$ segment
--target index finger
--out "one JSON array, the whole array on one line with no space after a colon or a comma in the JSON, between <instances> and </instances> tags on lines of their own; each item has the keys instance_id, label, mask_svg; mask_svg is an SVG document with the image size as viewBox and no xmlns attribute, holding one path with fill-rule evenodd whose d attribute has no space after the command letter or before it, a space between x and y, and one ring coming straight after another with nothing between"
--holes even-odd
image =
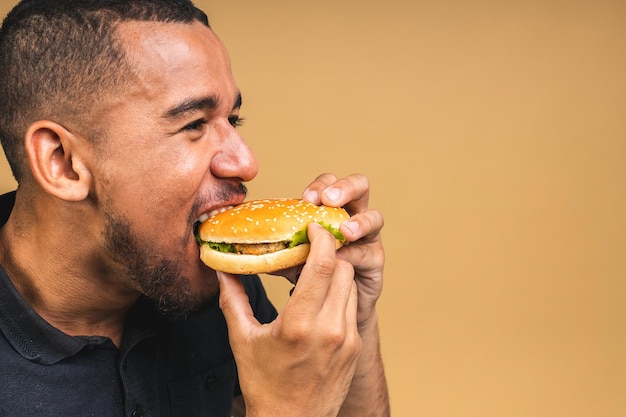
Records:
<instances>
[{"instance_id":1,"label":"index finger","mask_svg":"<svg viewBox=\"0 0 626 417\"><path fill-rule=\"evenodd\" d=\"M368 178L361 174L353 174L344 178L338 179L333 174L322 174L315 179L305 190L302 198L315 204L321 204L333 207L345 207L351 214L360 213L367 210L369 202L370 186Z\"/></svg>"}]
</instances>

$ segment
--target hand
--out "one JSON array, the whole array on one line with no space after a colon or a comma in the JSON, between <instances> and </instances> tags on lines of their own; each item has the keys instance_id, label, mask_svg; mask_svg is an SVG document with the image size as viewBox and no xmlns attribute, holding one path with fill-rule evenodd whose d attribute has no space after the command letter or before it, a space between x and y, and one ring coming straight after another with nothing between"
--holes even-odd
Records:
<instances>
[{"instance_id":1,"label":"hand","mask_svg":"<svg viewBox=\"0 0 626 417\"><path fill-rule=\"evenodd\" d=\"M245 401L247 416L312 416L320 417L337 415L349 390L362 346L357 327L357 311L358 299L353 267L350 263L336 256L334 237L316 223L308 226L311 248L307 263L303 268L292 296L278 317L272 323L261 325L254 317L241 282L233 275L218 273L220 280L220 304L228 325L230 343L237 363L241 387Z\"/></svg>"},{"instance_id":2,"label":"hand","mask_svg":"<svg viewBox=\"0 0 626 417\"><path fill-rule=\"evenodd\" d=\"M341 409L341 417L381 417L390 415L388 391L379 346L378 318L375 307L382 290L384 262L385 257L381 237L381 230L384 223L382 215L376 210L369 209L369 181L363 175L354 175L339 179L330 174L323 174L310 184L303 193L303 198L313 203L331 206L343 206L352 216L349 220L343 223L340 229L350 243L338 251L337 258L347 261L355 268L355 279L358 289L358 309L357 318L362 347L349 393Z\"/></svg>"},{"instance_id":3,"label":"hand","mask_svg":"<svg viewBox=\"0 0 626 417\"><path fill-rule=\"evenodd\" d=\"M355 270L355 278L358 290L359 302L357 320L361 328L375 315L375 305L382 291L384 262L385 258L381 235L384 220L379 211L368 208L370 187L368 179L364 176L358 174L339 179L331 174L322 174L307 187L303 194L303 199L318 205L322 204L335 207L344 207L352 216L349 220L343 223L340 229L350 244L340 249L336 256L352 264Z\"/></svg>"}]
</instances>

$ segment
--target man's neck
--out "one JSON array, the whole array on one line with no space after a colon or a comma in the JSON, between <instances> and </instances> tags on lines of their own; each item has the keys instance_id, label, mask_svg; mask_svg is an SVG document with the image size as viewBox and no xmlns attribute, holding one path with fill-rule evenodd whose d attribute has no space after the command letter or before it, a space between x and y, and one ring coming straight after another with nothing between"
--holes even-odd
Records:
<instances>
[{"instance_id":1,"label":"man's neck","mask_svg":"<svg viewBox=\"0 0 626 417\"><path fill-rule=\"evenodd\" d=\"M88 236L67 233L67 229L55 230L54 222L44 222L49 228L37 227L24 227L23 219L14 211L10 219L0 230L0 263L4 268L16 288L25 300L38 314L52 325L67 334L72 335L109 337L118 347L121 342L126 314L139 297L139 293L111 277L117 276L96 262L97 256ZM93 257L95 262L84 262Z\"/></svg>"}]
</instances>

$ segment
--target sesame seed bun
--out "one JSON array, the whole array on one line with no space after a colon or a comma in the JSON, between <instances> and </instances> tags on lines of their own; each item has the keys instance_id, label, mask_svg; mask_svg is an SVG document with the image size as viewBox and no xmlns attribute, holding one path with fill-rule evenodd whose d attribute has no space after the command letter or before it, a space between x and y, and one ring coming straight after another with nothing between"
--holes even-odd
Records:
<instances>
[{"instance_id":1,"label":"sesame seed bun","mask_svg":"<svg viewBox=\"0 0 626 417\"><path fill-rule=\"evenodd\" d=\"M338 230L341 223L350 217L344 209L316 205L301 200L280 198L281 199L252 200L211 217L201 224L198 230L198 237L204 243L200 245L200 256L203 262L213 269L236 274L254 274L272 272L305 263L311 246L306 242L293 247L289 247L297 232L306 231L307 225L312 222L320 223L326 227ZM225 244L232 252L227 252L216 250L209 243ZM341 239L336 239L336 248L342 247L343 243Z\"/></svg>"}]
</instances>

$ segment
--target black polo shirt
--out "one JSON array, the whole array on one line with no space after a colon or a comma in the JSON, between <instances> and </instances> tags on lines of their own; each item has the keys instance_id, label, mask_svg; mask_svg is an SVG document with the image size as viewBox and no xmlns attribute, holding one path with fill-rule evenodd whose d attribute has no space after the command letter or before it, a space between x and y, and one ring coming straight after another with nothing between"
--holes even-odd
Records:
<instances>
[{"instance_id":1,"label":"black polo shirt","mask_svg":"<svg viewBox=\"0 0 626 417\"><path fill-rule=\"evenodd\" d=\"M150 299L141 298L128 314L122 340L119 350L107 337L91 336L69 336L47 323L21 297L4 270L0 266L0 416L15 417L44 416L57 417L62 416L83 417L134 416L191 417L230 416L233 396L239 394L236 368L229 345L225 320L216 303L197 313L184 319L169 321L159 315ZM255 314L261 323L275 319L276 313L267 297L258 277L250 276L243 280ZM14 193L0 195L0 227L6 222L14 201Z\"/></svg>"}]
</instances>

